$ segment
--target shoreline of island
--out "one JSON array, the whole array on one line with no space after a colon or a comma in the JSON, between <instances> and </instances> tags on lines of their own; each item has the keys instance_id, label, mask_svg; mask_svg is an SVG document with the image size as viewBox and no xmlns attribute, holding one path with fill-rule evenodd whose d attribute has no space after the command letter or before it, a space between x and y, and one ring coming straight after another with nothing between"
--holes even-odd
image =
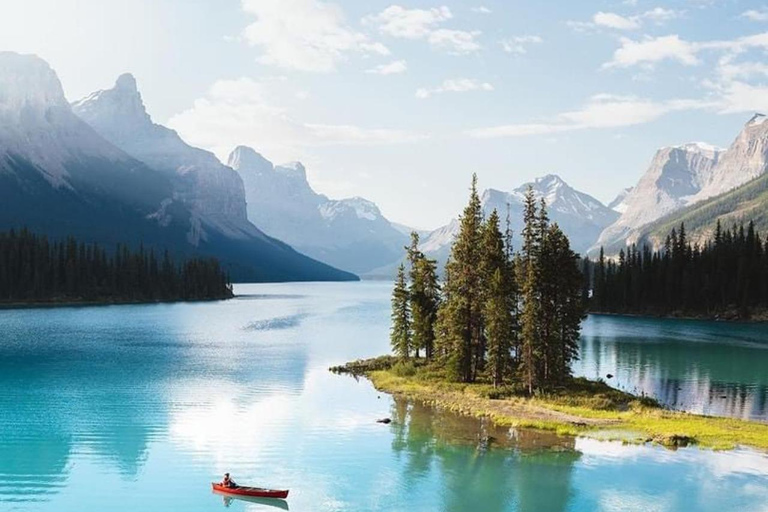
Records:
<instances>
[{"instance_id":1,"label":"shoreline of island","mask_svg":"<svg viewBox=\"0 0 768 512\"><path fill-rule=\"evenodd\" d=\"M527 396L508 387L497 388L487 383L462 383L449 381L436 376L425 360L402 361L392 355L355 361L330 368L331 372L367 378L378 391L411 399L466 416L485 417L500 426L553 431L560 435L578 436L636 444L652 443L671 448L695 446L717 450L730 450L741 446L768 451L768 423L724 417L707 416L668 409L650 397L637 396L611 387L603 381L593 381L583 378L573 378L567 387Z\"/></svg>"}]
</instances>

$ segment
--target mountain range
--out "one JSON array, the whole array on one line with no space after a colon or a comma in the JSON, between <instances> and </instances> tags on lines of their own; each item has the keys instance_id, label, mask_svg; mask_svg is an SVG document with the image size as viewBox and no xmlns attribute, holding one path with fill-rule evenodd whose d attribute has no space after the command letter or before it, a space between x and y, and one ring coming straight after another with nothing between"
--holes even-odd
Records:
<instances>
[{"instance_id":1,"label":"mountain range","mask_svg":"<svg viewBox=\"0 0 768 512\"><path fill-rule=\"evenodd\" d=\"M268 281L356 279L356 275L391 277L408 241L410 228L389 221L373 202L359 197L332 199L312 189L304 166L298 162L276 165L248 146L237 146L225 165L211 152L190 146L174 131L154 122L145 107L134 76L122 74L113 87L68 104L56 73L39 57L0 51L0 229L27 227L54 237L72 235L110 247L119 242L168 250L179 255L208 255L218 257L236 280ZM708 238L717 219L729 223L755 219L759 228L768 230L765 168L768 164L768 124L764 115L755 114L727 150L698 142L660 148L636 185L625 189L607 206L586 193L578 191L552 173L506 191L487 189L480 195L485 215L496 209L504 219L508 213L513 234L521 231L523 195L529 186L547 204L549 215L569 237L574 250L594 256L602 246L610 256L632 242L659 245L670 228L684 220L694 241ZM458 229L457 218L433 231L420 233L422 252L444 264Z\"/></svg>"},{"instance_id":2,"label":"mountain range","mask_svg":"<svg viewBox=\"0 0 768 512\"><path fill-rule=\"evenodd\" d=\"M0 55L0 202L0 229L26 227L53 237L72 235L110 247L119 242L168 250L181 255L208 255L218 257L236 280L272 281L356 279L354 275L302 255L288 245L265 234L247 220L244 188L237 172L220 164L212 154L186 145L172 130L153 124L142 103L132 76L122 75L113 89L96 93L70 107L57 76L46 62L35 56L3 51Z\"/></svg>"},{"instance_id":3,"label":"mountain range","mask_svg":"<svg viewBox=\"0 0 768 512\"><path fill-rule=\"evenodd\" d=\"M768 207L768 203L755 203L760 184L759 177L764 174L768 165L768 124L764 115L756 114L745 125L728 149L723 149L699 142L663 148L657 151L648 169L636 185L620 202L622 213L620 218L604 230L589 251L590 256L595 256L602 247L609 256L632 243L649 243L657 249L673 226L677 226L684 220L694 238L703 241L713 231L718 218L727 223L743 220L748 221L763 216L759 207ZM731 210L725 212L726 203Z\"/></svg>"},{"instance_id":4,"label":"mountain range","mask_svg":"<svg viewBox=\"0 0 768 512\"><path fill-rule=\"evenodd\" d=\"M619 213L607 207L592 196L576 190L570 186L557 175L549 174L523 184L509 192L492 189L487 189L481 193L481 202L484 215L489 215L495 208L504 223L509 214L509 227L513 232L513 245L522 230L524 195L530 186L537 200L545 199L549 217L553 223L557 223L569 238L572 246L578 252L583 251L592 244L602 230L613 222L619 217ZM441 269L449 255L451 245L459 229L459 220L455 217L446 225L433 231L421 239L420 249L429 257L437 260Z\"/></svg>"}]
</instances>

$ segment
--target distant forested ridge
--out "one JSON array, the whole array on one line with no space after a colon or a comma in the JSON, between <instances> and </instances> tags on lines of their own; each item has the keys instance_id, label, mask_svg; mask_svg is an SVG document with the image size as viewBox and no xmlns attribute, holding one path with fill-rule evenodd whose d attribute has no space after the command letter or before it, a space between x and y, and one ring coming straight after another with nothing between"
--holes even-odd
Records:
<instances>
[{"instance_id":1,"label":"distant forested ridge","mask_svg":"<svg viewBox=\"0 0 768 512\"><path fill-rule=\"evenodd\" d=\"M585 261L585 273L591 277L592 293L590 308L592 312L714 317L749 318L768 309L768 239L763 240L751 221L746 227L742 224L725 230L718 220L713 239L702 245L689 243L684 222L669 233L661 250L653 251L646 245L639 249L634 245L619 253L618 259L608 261L601 252L597 262Z\"/></svg>"},{"instance_id":2,"label":"distant forested ridge","mask_svg":"<svg viewBox=\"0 0 768 512\"><path fill-rule=\"evenodd\" d=\"M137 302L217 299L233 297L231 282L217 260L212 258L193 258L178 262L173 260L167 251L159 256L152 250L146 250L141 246L135 250L120 244L112 251L108 251L96 244L85 244L72 237L59 241L54 241L26 230L12 231L0 233L0 303L69 302Z\"/></svg>"}]
</instances>

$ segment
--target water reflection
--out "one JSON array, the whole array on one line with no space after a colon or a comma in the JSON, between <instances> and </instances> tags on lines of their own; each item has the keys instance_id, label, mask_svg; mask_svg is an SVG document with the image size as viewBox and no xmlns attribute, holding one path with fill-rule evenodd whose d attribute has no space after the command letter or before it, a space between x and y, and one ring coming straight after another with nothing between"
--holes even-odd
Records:
<instances>
[{"instance_id":1,"label":"water reflection","mask_svg":"<svg viewBox=\"0 0 768 512\"><path fill-rule=\"evenodd\" d=\"M471 418L396 397L392 409L393 451L407 459L402 476L409 492L418 492L422 480L428 477L432 471L439 471L442 481L444 503L441 509L448 511L476 510L481 503L482 510L491 512L515 509L521 512L548 511L556 512L566 510L571 492L571 473L581 454L575 450L575 439L550 433L499 427L484 419Z\"/></svg>"},{"instance_id":2,"label":"water reflection","mask_svg":"<svg viewBox=\"0 0 768 512\"><path fill-rule=\"evenodd\" d=\"M581 346L581 360L575 363L574 372L592 378L606 378L607 373L614 376L608 382L615 386L634 393L650 395L674 408L704 414L729 416L750 419L768 420L768 330L763 324L729 324L699 321L610 317L591 315L584 325Z\"/></svg>"},{"instance_id":3,"label":"water reflection","mask_svg":"<svg viewBox=\"0 0 768 512\"><path fill-rule=\"evenodd\" d=\"M288 511L289 507L288 503L284 500L280 499L269 499L244 496L235 496L229 495L216 491L212 491L213 493L221 496L224 507L228 508L236 501L244 502L259 505L259 507L253 507L256 509L268 509L273 508Z\"/></svg>"},{"instance_id":4,"label":"water reflection","mask_svg":"<svg viewBox=\"0 0 768 512\"><path fill-rule=\"evenodd\" d=\"M270 510L283 505L228 499L211 494L210 483L229 470L240 483L291 489L290 508L295 511L565 511L651 509L660 503L669 511L757 511L768 499L768 458L752 451L715 454L693 450L668 451L649 447L632 447L505 428L375 393L369 382L334 376L326 368L347 360L379 354L388 349L389 284L382 283L261 285L246 287L249 299L212 303L0 312L0 510L38 511L135 510ZM584 371L615 374L623 386L642 386L679 403L700 395L715 403L725 394L734 411L766 409L758 391L767 378L758 368L766 346L753 329L740 330L717 352L723 332L696 325L682 333L676 326L617 321L586 325ZM389 414L395 421L391 426L377 424L375 420ZM736 354L736 367L729 369L727 354ZM264 329L242 329L248 324L263 325Z\"/></svg>"}]
</instances>

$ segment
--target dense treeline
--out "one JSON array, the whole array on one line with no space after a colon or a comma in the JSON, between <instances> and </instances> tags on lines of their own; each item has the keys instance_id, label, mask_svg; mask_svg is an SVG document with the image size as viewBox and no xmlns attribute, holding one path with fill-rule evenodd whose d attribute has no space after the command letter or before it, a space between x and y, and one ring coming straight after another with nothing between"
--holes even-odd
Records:
<instances>
[{"instance_id":1,"label":"dense treeline","mask_svg":"<svg viewBox=\"0 0 768 512\"><path fill-rule=\"evenodd\" d=\"M166 251L160 259L152 250L148 251L141 247L134 251L123 245L118 245L114 252L109 253L98 245L80 243L72 237L62 241L50 241L44 236L39 236L26 230L0 233L0 302L139 301L192 300L232 297L232 289L227 276L222 270L217 260L194 258L177 264Z\"/></svg>"},{"instance_id":2,"label":"dense treeline","mask_svg":"<svg viewBox=\"0 0 768 512\"><path fill-rule=\"evenodd\" d=\"M688 241L684 222L667 236L663 248L655 252L645 245L641 250L634 245L620 252L617 260L607 260L601 251L599 261L587 263L587 271L592 275L593 291L590 308L596 312L668 315L675 314L705 316L731 315L747 318L757 309L764 309L768 304L768 240L763 241L751 221L745 229L744 225L733 226L731 230L723 229L718 221L713 239L704 245L692 244Z\"/></svg>"},{"instance_id":3,"label":"dense treeline","mask_svg":"<svg viewBox=\"0 0 768 512\"><path fill-rule=\"evenodd\" d=\"M453 244L442 284L438 283L435 263L418 250L418 237L414 232L408 252L409 273L404 264L400 267L393 292L391 341L394 352L401 358L418 357L421 350L433 366L443 370L454 380L465 382L488 381L495 385L516 384L530 393L538 389L561 385L570 377L570 363L578 354L578 341L584 306L578 256L570 249L569 241L556 224L549 224L544 199L538 204L530 187L526 195L521 250L513 253L510 227L502 231L497 211L484 218L474 176L469 203L460 218L460 230Z\"/></svg>"}]
</instances>

